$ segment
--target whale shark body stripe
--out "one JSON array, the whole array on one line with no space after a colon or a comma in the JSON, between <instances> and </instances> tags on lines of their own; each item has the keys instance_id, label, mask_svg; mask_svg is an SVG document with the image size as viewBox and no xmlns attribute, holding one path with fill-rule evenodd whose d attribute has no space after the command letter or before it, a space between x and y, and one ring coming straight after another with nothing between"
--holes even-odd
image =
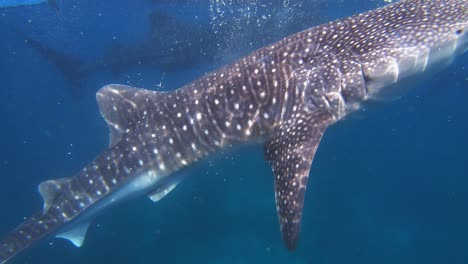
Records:
<instances>
[{"instance_id":1,"label":"whale shark body stripe","mask_svg":"<svg viewBox=\"0 0 468 264\"><path fill-rule=\"evenodd\" d=\"M362 102L379 96L382 90L408 76L423 72L432 64L438 64L467 49L468 0L405 0L379 9L305 30L259 50L174 91L162 93L120 85L108 85L98 90L97 99L100 110L110 129L110 146L95 159L72 177L44 182L38 188L44 199L44 208L21 224L0 242L0 264L5 262L35 242L50 236L66 238L78 246L83 243L87 229L94 216L102 210L123 200L147 194L154 202L160 200L181 181L179 170L224 148L253 142L265 143L265 155L275 174L275 195L283 238L288 249L295 249L298 239L306 186L310 168L321 138L327 127L359 108Z\"/></svg>"}]
</instances>

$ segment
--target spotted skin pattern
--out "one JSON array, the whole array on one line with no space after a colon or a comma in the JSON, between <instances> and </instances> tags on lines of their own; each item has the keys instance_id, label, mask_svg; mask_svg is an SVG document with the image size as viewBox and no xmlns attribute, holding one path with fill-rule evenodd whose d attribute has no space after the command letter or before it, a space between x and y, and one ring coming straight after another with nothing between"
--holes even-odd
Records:
<instances>
[{"instance_id":1,"label":"spotted skin pattern","mask_svg":"<svg viewBox=\"0 0 468 264\"><path fill-rule=\"evenodd\" d=\"M275 175L275 195L280 222L281 231L286 245L289 249L294 249L298 240L304 197L309 173L312 161L319 144L321 138L328 123L326 116L319 115L307 117L298 116L297 122L284 124L278 131L274 137L265 144L265 157L269 162Z\"/></svg>"},{"instance_id":2,"label":"spotted skin pattern","mask_svg":"<svg viewBox=\"0 0 468 264\"><path fill-rule=\"evenodd\" d=\"M424 72L432 65L443 64L467 49L468 0L405 0L379 9L329 23L303 31L258 50L239 60L171 92L158 92L119 85L108 85L98 91L97 98L101 113L110 127L110 146L93 161L72 177L47 181L39 184L39 191L44 199L44 208L17 227L0 242L0 264L4 262L43 238L54 236L65 237L79 247L82 243L89 223L99 211L122 200L147 194L156 202L172 190L180 181L176 172L217 151L237 145L254 142L265 144L265 157L272 167L275 181L275 195L281 229L286 246L291 250L297 246L305 192L312 161L326 128L359 108L364 101L378 97L383 88L393 89L393 85L405 77Z\"/></svg>"}]
</instances>

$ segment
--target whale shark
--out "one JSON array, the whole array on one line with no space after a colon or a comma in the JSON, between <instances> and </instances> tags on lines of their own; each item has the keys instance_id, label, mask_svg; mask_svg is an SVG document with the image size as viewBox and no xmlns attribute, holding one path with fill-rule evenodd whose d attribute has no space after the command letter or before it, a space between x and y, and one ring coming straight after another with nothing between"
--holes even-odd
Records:
<instances>
[{"instance_id":1,"label":"whale shark","mask_svg":"<svg viewBox=\"0 0 468 264\"><path fill-rule=\"evenodd\" d=\"M30 36L16 27L9 25L10 29L19 37L24 40L25 44L46 59L50 61L61 74L74 95L79 95L82 90L84 81L95 74L104 71L110 71L113 75L118 76L135 68L154 68L169 73L193 67L199 64L212 64L219 49L218 45L224 45L221 40L215 42L211 29L205 28L198 24L190 25L181 22L166 13L157 10L149 13L148 20L149 32L143 40L128 44L114 43L95 59L87 61L71 55L61 50L50 47L47 42Z\"/></svg>"},{"instance_id":2,"label":"whale shark","mask_svg":"<svg viewBox=\"0 0 468 264\"><path fill-rule=\"evenodd\" d=\"M43 207L0 240L0 263L4 263L37 242L54 237L67 239L79 248L84 242L87 230L92 220L103 210L126 200L146 194L154 202L160 201L183 180L184 169L202 159L228 148L246 144L263 144L265 156L273 171L276 205L282 237L286 247L291 251L297 247L309 172L321 139L326 129L364 106L367 101L378 100L388 94L401 92L400 85L410 85L405 80L439 70L468 49L468 0L403 0L380 8L304 30L258 50L173 91L159 92L115 84L106 85L98 91L96 96L100 111L110 130L110 145L91 162L72 176L39 183L38 189L44 201Z\"/></svg>"},{"instance_id":3,"label":"whale shark","mask_svg":"<svg viewBox=\"0 0 468 264\"><path fill-rule=\"evenodd\" d=\"M143 39L139 41L132 41L125 44L114 41L102 53L90 60L85 60L69 54L69 50L63 50L54 48L46 41L28 34L13 25L7 25L17 36L24 40L25 45L31 48L39 55L51 62L67 82L67 86L74 95L81 95L85 81L95 74L109 71L115 76L121 76L134 69L157 69L169 74L202 65L222 64L227 61L227 57L238 58L234 56L240 53L244 55L244 51L252 45L252 36L266 44L274 40L279 39L278 35L285 32L293 32L292 27L301 28L299 23L280 23L284 15L269 19L269 23L278 23L278 28L272 29L259 30L257 25L243 17L234 16L215 28L211 27L209 22L198 20L194 23L189 23L169 12L157 9L148 13L148 31ZM311 11L306 13L296 9L292 10L271 4L267 7L277 9L276 13L281 14L285 9L297 16L313 16L313 19L308 19L308 23L318 24L320 17L314 8L321 8L315 3L308 6ZM243 39L242 43L234 43L234 39ZM250 19L257 19L261 15L257 14ZM239 10L245 10L239 6ZM195 4L191 1L190 6Z\"/></svg>"}]
</instances>

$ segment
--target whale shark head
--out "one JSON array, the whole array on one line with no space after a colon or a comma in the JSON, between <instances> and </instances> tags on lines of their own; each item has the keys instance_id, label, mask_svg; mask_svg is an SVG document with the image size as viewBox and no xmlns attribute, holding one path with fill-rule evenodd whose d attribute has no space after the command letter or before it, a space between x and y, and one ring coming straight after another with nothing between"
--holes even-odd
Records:
<instances>
[{"instance_id":1,"label":"whale shark head","mask_svg":"<svg viewBox=\"0 0 468 264\"><path fill-rule=\"evenodd\" d=\"M464 19L465 20L460 23L454 25L456 38L457 38L457 55L465 53L468 49L468 20L467 22L468 15L468 11L465 10L465 15Z\"/></svg>"},{"instance_id":2,"label":"whale shark head","mask_svg":"<svg viewBox=\"0 0 468 264\"><path fill-rule=\"evenodd\" d=\"M457 3L456 9L452 11L459 15L454 15L455 19L449 22L451 27L454 32L456 41L457 42L456 49L456 56L465 53L468 49L468 1L464 0L458 0L454 1Z\"/></svg>"},{"instance_id":3,"label":"whale shark head","mask_svg":"<svg viewBox=\"0 0 468 264\"><path fill-rule=\"evenodd\" d=\"M468 1L462 0L455 0L451 1L435 1L436 3L431 4L432 8L428 10L428 14L427 18L431 22L425 26L429 30L422 30L422 32L416 32L414 37L419 38L421 43L427 45L431 50L429 60L432 57L433 62L440 61L450 60L455 56L460 55L467 51L468 47Z\"/></svg>"},{"instance_id":4,"label":"whale shark head","mask_svg":"<svg viewBox=\"0 0 468 264\"><path fill-rule=\"evenodd\" d=\"M377 11L371 14L364 14L358 17L362 23L356 26L362 30L360 41L359 53L366 89L365 99L381 99L399 97L408 85L402 85L401 80L424 73L438 71L448 66L456 56L460 55L468 49L468 0L435 0L433 1L402 1Z\"/></svg>"}]
</instances>

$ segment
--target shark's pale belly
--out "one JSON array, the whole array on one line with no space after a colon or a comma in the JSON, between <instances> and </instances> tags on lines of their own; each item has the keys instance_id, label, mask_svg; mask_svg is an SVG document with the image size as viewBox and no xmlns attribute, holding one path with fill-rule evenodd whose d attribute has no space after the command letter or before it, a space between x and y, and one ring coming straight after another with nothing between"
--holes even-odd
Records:
<instances>
[{"instance_id":1,"label":"shark's pale belly","mask_svg":"<svg viewBox=\"0 0 468 264\"><path fill-rule=\"evenodd\" d=\"M117 190L101 198L92 205L66 224L56 232L56 236L70 240L76 246L81 246L84 241L85 236L92 219L94 219L96 214L123 201L142 196L151 192L152 197L159 197L160 200L163 197L178 183L179 179L178 177L166 177L159 175L155 170L149 170L134 176L132 180L124 184Z\"/></svg>"}]
</instances>

